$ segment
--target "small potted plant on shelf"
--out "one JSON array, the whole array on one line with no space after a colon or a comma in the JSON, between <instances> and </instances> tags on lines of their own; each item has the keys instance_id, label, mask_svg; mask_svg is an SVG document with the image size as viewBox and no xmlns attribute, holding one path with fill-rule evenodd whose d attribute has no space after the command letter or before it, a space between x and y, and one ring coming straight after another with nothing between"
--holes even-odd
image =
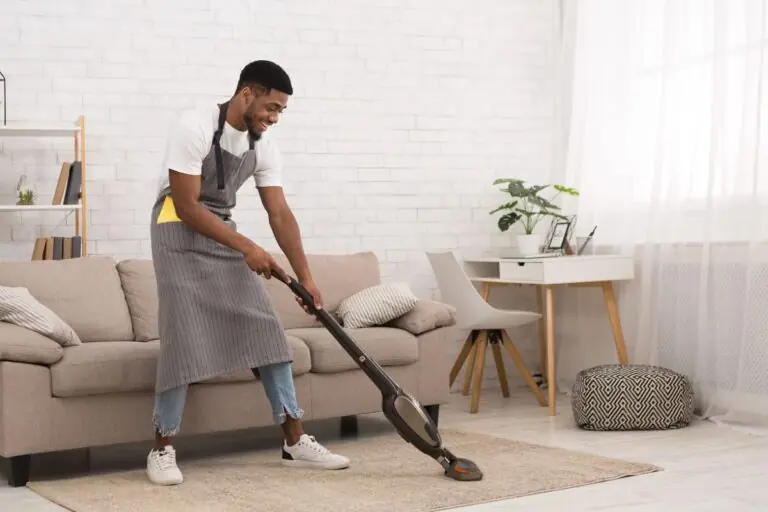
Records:
<instances>
[{"instance_id":1,"label":"small potted plant on shelf","mask_svg":"<svg viewBox=\"0 0 768 512\"><path fill-rule=\"evenodd\" d=\"M566 194L570 196L578 196L579 192L575 189L556 184L552 185L534 185L526 186L524 180L516 179L499 178L494 181L492 185L504 185L500 190L510 195L514 199L499 206L491 211L491 215L501 211L507 212L499 218L497 224L500 231L505 232L518 222L522 224L524 233L517 235L518 249L521 255L530 256L540 253L541 235L533 232L538 224L544 217L555 217L567 220L567 217L560 213L560 208L553 201L562 194ZM550 186L557 192L548 200L539 194Z\"/></svg>"},{"instance_id":2,"label":"small potted plant on shelf","mask_svg":"<svg viewBox=\"0 0 768 512\"><path fill-rule=\"evenodd\" d=\"M22 175L17 185L17 195L18 199L16 205L33 205L35 200L35 193L33 189L25 187L26 183L26 175Z\"/></svg>"}]
</instances>

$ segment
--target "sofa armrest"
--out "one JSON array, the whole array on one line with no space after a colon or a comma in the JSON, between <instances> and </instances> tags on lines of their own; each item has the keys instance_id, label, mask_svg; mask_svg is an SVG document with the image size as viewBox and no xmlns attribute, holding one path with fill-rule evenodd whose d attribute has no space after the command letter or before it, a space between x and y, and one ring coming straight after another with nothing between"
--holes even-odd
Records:
<instances>
[{"instance_id":1,"label":"sofa armrest","mask_svg":"<svg viewBox=\"0 0 768 512\"><path fill-rule=\"evenodd\" d=\"M389 326L403 329L415 335L419 335L437 328L450 326L455 324L455 316L456 310L453 306L437 301L432 300L420 299L412 309L404 315L395 319L388 323Z\"/></svg>"},{"instance_id":2,"label":"sofa armrest","mask_svg":"<svg viewBox=\"0 0 768 512\"><path fill-rule=\"evenodd\" d=\"M63 348L57 343L49 338L31 330L6 322L0 321L0 361L9 361L23 363L50 365L55 363L63 357Z\"/></svg>"}]
</instances>

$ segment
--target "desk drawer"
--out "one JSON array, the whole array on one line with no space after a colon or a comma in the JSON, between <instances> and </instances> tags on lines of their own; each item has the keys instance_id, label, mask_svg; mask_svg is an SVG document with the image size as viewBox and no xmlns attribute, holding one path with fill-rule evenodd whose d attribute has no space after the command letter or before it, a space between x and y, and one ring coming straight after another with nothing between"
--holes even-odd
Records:
<instances>
[{"instance_id":1,"label":"desk drawer","mask_svg":"<svg viewBox=\"0 0 768 512\"><path fill-rule=\"evenodd\" d=\"M499 267L500 279L523 283L540 283L544 281L544 271L542 262L533 261L527 262L511 261L509 262L501 262Z\"/></svg>"}]
</instances>

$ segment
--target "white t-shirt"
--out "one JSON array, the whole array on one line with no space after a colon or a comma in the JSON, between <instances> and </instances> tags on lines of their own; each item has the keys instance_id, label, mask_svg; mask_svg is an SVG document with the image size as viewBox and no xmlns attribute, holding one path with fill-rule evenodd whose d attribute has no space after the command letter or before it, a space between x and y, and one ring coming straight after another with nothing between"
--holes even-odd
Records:
<instances>
[{"instance_id":1,"label":"white t-shirt","mask_svg":"<svg viewBox=\"0 0 768 512\"><path fill-rule=\"evenodd\" d=\"M169 185L168 169L191 175L200 175L203 160L212 148L213 136L218 126L219 106L215 104L209 109L184 111L180 116L178 122L174 123L170 130L160 178L158 192ZM275 142L269 139L267 132L254 144L257 155L257 165L253 176L256 187L282 186L282 167L281 156ZM220 142L222 149L239 156L249 150L249 140L247 131L240 131L225 122Z\"/></svg>"}]
</instances>

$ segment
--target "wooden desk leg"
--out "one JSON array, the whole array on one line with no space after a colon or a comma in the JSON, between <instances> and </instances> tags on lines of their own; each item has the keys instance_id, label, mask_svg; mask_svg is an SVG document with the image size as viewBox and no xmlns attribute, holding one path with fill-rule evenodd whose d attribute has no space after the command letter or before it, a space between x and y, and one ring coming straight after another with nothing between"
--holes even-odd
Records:
<instances>
[{"instance_id":1,"label":"wooden desk leg","mask_svg":"<svg viewBox=\"0 0 768 512\"><path fill-rule=\"evenodd\" d=\"M488 302L491 287L491 283L484 280L481 284L479 292L484 301Z\"/></svg>"},{"instance_id":2,"label":"wooden desk leg","mask_svg":"<svg viewBox=\"0 0 768 512\"><path fill-rule=\"evenodd\" d=\"M603 282L601 285L614 339L616 347L619 363L622 365L628 365L628 358L617 305L614 293L612 282Z\"/></svg>"},{"instance_id":3,"label":"wooden desk leg","mask_svg":"<svg viewBox=\"0 0 768 512\"><path fill-rule=\"evenodd\" d=\"M546 321L547 355L547 377L549 396L549 408L550 416L554 416L556 412L555 401L556 380L555 371L555 354L554 331L554 310L553 299L554 291L552 286L544 286L545 299Z\"/></svg>"},{"instance_id":4,"label":"wooden desk leg","mask_svg":"<svg viewBox=\"0 0 768 512\"><path fill-rule=\"evenodd\" d=\"M542 384L542 388L547 382L547 348L546 325L546 317L545 304L541 286L536 285L537 305L542 316L539 320L538 325L539 337L540 359L540 369Z\"/></svg>"}]
</instances>

